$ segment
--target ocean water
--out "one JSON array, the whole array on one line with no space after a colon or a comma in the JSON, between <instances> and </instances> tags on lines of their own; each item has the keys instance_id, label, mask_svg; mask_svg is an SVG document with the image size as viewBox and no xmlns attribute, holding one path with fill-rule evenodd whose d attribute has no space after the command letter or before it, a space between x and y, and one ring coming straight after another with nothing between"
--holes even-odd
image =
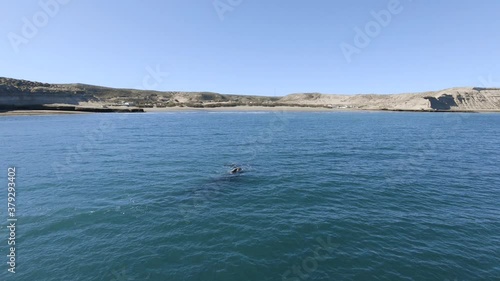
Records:
<instances>
[{"instance_id":1,"label":"ocean water","mask_svg":"<svg viewBox=\"0 0 500 281\"><path fill-rule=\"evenodd\" d=\"M228 280L500 280L500 114L469 114L362 112L287 113L275 112L178 112L135 114L101 114L0 117L0 187L1 252L0 280ZM16 166L16 274L8 273L7 184L7 167ZM243 174L228 174L233 164L242 166Z\"/></svg>"}]
</instances>

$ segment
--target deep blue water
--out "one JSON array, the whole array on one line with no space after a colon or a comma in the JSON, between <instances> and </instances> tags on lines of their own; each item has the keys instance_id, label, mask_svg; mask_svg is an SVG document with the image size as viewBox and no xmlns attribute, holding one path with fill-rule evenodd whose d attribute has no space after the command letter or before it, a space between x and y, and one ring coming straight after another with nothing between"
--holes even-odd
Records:
<instances>
[{"instance_id":1,"label":"deep blue water","mask_svg":"<svg viewBox=\"0 0 500 281\"><path fill-rule=\"evenodd\" d=\"M235 113L182 112L150 114L100 114L0 117L0 203L0 221L7 226L7 167L15 166L17 186L16 275L7 272L8 230L2 226L0 234L1 255L0 280L294 280L500 280L500 114L376 113L364 112L290 113L271 112ZM243 167L243 174L230 175L231 163Z\"/></svg>"}]
</instances>

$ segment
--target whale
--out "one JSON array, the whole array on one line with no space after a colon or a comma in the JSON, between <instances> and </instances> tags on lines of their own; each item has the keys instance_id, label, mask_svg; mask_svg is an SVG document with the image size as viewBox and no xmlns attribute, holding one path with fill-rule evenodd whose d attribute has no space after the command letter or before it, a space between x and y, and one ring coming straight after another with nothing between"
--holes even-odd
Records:
<instances>
[{"instance_id":1,"label":"whale","mask_svg":"<svg viewBox=\"0 0 500 281\"><path fill-rule=\"evenodd\" d=\"M235 174L240 173L242 172L242 168L240 167L234 167L230 172L231 174Z\"/></svg>"}]
</instances>

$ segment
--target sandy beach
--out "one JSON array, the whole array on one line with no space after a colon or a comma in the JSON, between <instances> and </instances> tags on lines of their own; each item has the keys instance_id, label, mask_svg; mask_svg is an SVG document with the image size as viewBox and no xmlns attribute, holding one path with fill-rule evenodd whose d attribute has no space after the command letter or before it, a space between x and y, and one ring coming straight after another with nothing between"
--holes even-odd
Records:
<instances>
[{"instance_id":1,"label":"sandy beach","mask_svg":"<svg viewBox=\"0 0 500 281\"><path fill-rule=\"evenodd\" d=\"M303 107L281 106L270 107L262 106L236 106L232 107L227 107L205 108L181 107L153 108L144 108L144 112L167 112L190 111L213 111L217 112L232 111L240 111L244 112L251 111L289 111L304 112L335 111L353 111L350 109L334 109L319 107Z\"/></svg>"}]
</instances>

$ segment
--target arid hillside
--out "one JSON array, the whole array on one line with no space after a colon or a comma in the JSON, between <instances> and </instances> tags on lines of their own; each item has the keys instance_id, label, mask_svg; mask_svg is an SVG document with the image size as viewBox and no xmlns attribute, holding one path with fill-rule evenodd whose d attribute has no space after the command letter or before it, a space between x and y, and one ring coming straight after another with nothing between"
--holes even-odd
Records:
<instances>
[{"instance_id":1,"label":"arid hillside","mask_svg":"<svg viewBox=\"0 0 500 281\"><path fill-rule=\"evenodd\" d=\"M292 94L284 97L270 97L243 95L227 95L209 92L197 92L155 91L112 88L81 84L51 84L6 78L0 78L0 106L4 108L11 106L53 105L68 105L101 108L122 106L133 107L183 107L206 108L238 106L271 106L322 107L336 109L383 110L434 111L500 111L500 88L453 88L440 91L420 93L412 93L389 95L337 95L313 93Z\"/></svg>"},{"instance_id":2,"label":"arid hillside","mask_svg":"<svg viewBox=\"0 0 500 281\"><path fill-rule=\"evenodd\" d=\"M336 108L350 108L359 109L382 110L444 110L467 111L500 110L500 89L496 88L454 88L445 90L433 92L386 95L338 95L316 94L294 94L286 96L280 99L280 103L291 104L320 105Z\"/></svg>"}]
</instances>

